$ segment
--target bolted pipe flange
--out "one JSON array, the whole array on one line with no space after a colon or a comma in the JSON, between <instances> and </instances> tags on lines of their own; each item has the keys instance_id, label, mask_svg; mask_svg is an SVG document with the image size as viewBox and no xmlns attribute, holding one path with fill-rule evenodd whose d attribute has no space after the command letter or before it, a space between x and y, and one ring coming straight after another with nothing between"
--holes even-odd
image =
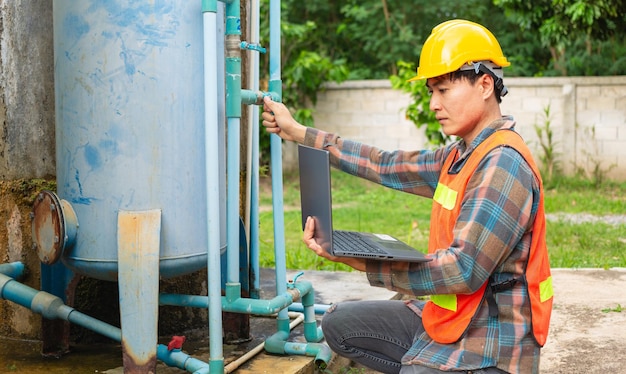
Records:
<instances>
[{"instance_id":1,"label":"bolted pipe flange","mask_svg":"<svg viewBox=\"0 0 626 374\"><path fill-rule=\"evenodd\" d=\"M50 191L43 191L38 194L31 213L31 223L33 246L36 250L40 261L47 265L51 265L57 262L66 248L70 248L74 244L77 231L78 224L75 212L71 206L67 201L59 199L55 193Z\"/></svg>"}]
</instances>

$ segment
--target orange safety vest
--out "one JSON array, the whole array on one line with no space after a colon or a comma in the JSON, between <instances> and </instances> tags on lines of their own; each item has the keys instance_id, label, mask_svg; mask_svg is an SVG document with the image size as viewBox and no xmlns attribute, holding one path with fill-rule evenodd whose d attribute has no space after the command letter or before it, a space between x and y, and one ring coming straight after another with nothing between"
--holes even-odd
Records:
<instances>
[{"instance_id":1,"label":"orange safety vest","mask_svg":"<svg viewBox=\"0 0 626 374\"><path fill-rule=\"evenodd\" d=\"M506 128L495 132L482 142L472 153L458 174L447 174L457 157L458 151L452 151L445 161L433 199L429 248L429 253L434 253L437 249L448 248L454 239L453 230L460 212L461 204L468 183L479 164L488 153L495 148L503 145L516 149L529 164L541 186L540 175L528 148L517 133ZM530 298L532 331L535 339L540 346L544 345L547 338L553 299L552 281L545 237L545 222L543 196L543 188L541 187L539 206L533 226L531 245L524 278ZM473 294L433 295L424 307L422 318L425 330L431 338L437 342L446 344L458 341L465 333L486 297L491 297L497 316L497 308L491 292L498 292L502 290L492 286L488 280ZM515 282L507 282L511 287Z\"/></svg>"}]
</instances>

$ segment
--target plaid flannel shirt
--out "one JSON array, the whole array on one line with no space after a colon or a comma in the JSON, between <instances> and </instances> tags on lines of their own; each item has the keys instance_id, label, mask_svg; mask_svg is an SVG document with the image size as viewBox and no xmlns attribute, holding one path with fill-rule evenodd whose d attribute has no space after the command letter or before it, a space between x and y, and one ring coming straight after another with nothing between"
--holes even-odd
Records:
<instances>
[{"instance_id":1,"label":"plaid flannel shirt","mask_svg":"<svg viewBox=\"0 0 626 374\"><path fill-rule=\"evenodd\" d=\"M490 152L483 160L469 182L462 204L460 215L454 229L455 237L449 248L442 248L432 255L433 261L425 263L407 263L369 260L367 264L367 276L370 284L411 295L458 294L474 292L492 276L495 282L523 275L529 253L532 226L539 202L539 184L529 166L520 154L510 147L499 147ZM499 317L489 317L487 302L484 301L470 327L461 340L453 344L441 344L433 341L425 332L418 336L402 360L405 365L417 364L442 370L468 370L495 366L510 373L537 373L539 369L540 348L532 336L530 306L527 287L519 282L515 287L495 295L499 311ZM441 168L448 154L456 147L461 155L451 168L459 170L478 144L499 128L514 128L514 123L510 117L504 117L484 129L469 146L461 140L436 150L402 151L389 152L356 142L341 139L338 135L308 128L304 141L306 145L329 150L333 166L343 171L394 189L425 197L432 198L437 185ZM405 303L420 316L425 301L412 300Z\"/></svg>"}]
</instances>

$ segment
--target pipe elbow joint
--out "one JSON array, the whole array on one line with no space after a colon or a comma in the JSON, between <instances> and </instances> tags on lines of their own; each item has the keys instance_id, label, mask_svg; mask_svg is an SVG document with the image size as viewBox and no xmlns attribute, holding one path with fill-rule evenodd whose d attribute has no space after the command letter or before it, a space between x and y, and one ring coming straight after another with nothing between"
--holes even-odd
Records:
<instances>
[{"instance_id":1,"label":"pipe elbow joint","mask_svg":"<svg viewBox=\"0 0 626 374\"><path fill-rule=\"evenodd\" d=\"M325 370L332 358L332 352L328 345L321 343L310 343L308 344L313 345L317 348L317 353L315 356L315 364L317 368L321 370Z\"/></svg>"},{"instance_id":2,"label":"pipe elbow joint","mask_svg":"<svg viewBox=\"0 0 626 374\"><path fill-rule=\"evenodd\" d=\"M305 322L304 325L304 334L307 341L312 342L319 342L323 340L324 336L321 327L317 326L317 325L316 321L312 321L310 322Z\"/></svg>"},{"instance_id":3,"label":"pipe elbow joint","mask_svg":"<svg viewBox=\"0 0 626 374\"><path fill-rule=\"evenodd\" d=\"M297 354L304 355L310 357L315 357L314 361L316 366L321 370L325 370L332 357L332 352L328 346L328 345L321 343L286 343L285 351L289 354Z\"/></svg>"},{"instance_id":4,"label":"pipe elbow joint","mask_svg":"<svg viewBox=\"0 0 626 374\"><path fill-rule=\"evenodd\" d=\"M301 297L302 295L302 300L303 306L310 306L314 305L315 301L315 297L313 288L311 283L307 281L300 281L296 283L295 282L294 287L299 290Z\"/></svg>"},{"instance_id":5,"label":"pipe elbow joint","mask_svg":"<svg viewBox=\"0 0 626 374\"><path fill-rule=\"evenodd\" d=\"M266 339L264 344L264 348L268 353L279 354L285 354L286 350L285 349L286 342L289 334L283 331L279 331Z\"/></svg>"}]
</instances>

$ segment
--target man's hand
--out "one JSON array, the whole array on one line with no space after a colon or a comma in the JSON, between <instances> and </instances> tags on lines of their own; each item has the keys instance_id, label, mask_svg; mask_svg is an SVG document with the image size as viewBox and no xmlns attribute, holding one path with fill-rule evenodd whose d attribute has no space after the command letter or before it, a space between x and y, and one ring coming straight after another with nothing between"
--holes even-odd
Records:
<instances>
[{"instance_id":1,"label":"man's hand","mask_svg":"<svg viewBox=\"0 0 626 374\"><path fill-rule=\"evenodd\" d=\"M279 135L283 139L289 141L294 141L298 143L303 143L306 132L306 127L296 121L292 116L288 108L282 103L272 101L270 97L266 96L264 99L264 111L262 112L263 124L268 132Z\"/></svg>"},{"instance_id":2,"label":"man's hand","mask_svg":"<svg viewBox=\"0 0 626 374\"><path fill-rule=\"evenodd\" d=\"M303 241L307 247L313 251L319 256L334 262L338 262L343 263L359 271L366 271L366 260L364 259L344 257L339 257L333 256L321 247L321 246L314 238L315 220L311 217L307 217L303 235Z\"/></svg>"}]
</instances>

